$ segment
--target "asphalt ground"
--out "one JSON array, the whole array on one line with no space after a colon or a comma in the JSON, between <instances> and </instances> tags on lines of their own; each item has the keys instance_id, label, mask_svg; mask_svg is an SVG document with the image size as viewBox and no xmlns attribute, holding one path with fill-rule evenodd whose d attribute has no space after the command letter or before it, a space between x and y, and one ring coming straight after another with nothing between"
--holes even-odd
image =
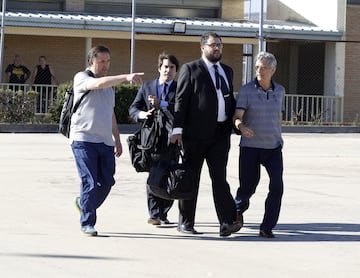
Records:
<instances>
[{"instance_id":1,"label":"asphalt ground","mask_svg":"<svg viewBox=\"0 0 360 278\"><path fill-rule=\"evenodd\" d=\"M130 163L126 140L128 133L121 136L125 152L117 161L116 183L108 198L98 212L97 228L99 237L85 237L80 233L79 216L74 206L74 198L79 194L79 182L70 147L66 139L60 134L0 134L0 277L49 277L53 278L62 277L157 277L229 277L360 277L360 137L360 133L332 134L322 134L284 133L284 176L285 188L280 219L274 231L276 239L265 239L258 236L259 223L262 219L268 180L266 173L262 168L262 177L256 193L251 200L250 208L244 215L245 225L240 231L226 238L219 237L219 230L211 193L211 185L206 165L203 170L197 207L195 228L204 233L200 235L183 235L176 230L178 216L177 201L169 213L169 218L174 224L158 227L147 224L147 213L145 187L147 174L135 172ZM238 135L232 135L232 147L229 155L228 178L234 195L238 185Z\"/></svg>"}]
</instances>

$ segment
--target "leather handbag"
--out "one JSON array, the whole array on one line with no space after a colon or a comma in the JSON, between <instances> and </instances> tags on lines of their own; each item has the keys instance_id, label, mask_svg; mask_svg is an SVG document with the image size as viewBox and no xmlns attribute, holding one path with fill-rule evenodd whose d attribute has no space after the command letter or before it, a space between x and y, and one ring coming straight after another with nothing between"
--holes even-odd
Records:
<instances>
[{"instance_id":1,"label":"leather handbag","mask_svg":"<svg viewBox=\"0 0 360 278\"><path fill-rule=\"evenodd\" d=\"M154 195L161 198L171 200L190 199L194 198L195 194L193 187L193 172L190 166L186 162L184 155L183 148L174 144L170 144L167 151L163 154L157 163L151 167L147 181L148 190Z\"/></svg>"}]
</instances>

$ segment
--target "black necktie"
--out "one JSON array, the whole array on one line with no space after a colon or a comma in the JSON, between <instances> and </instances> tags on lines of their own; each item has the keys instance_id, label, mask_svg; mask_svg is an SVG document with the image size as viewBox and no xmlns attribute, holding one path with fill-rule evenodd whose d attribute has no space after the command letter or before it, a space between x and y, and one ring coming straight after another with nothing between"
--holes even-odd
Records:
<instances>
[{"instance_id":1,"label":"black necktie","mask_svg":"<svg viewBox=\"0 0 360 278\"><path fill-rule=\"evenodd\" d=\"M166 95L167 83L166 84L164 81L162 90L161 95L161 100L165 100Z\"/></svg>"},{"instance_id":2,"label":"black necktie","mask_svg":"<svg viewBox=\"0 0 360 278\"><path fill-rule=\"evenodd\" d=\"M214 65L215 74L216 88L217 90L220 89L220 75L218 71L218 66L216 65Z\"/></svg>"},{"instance_id":3,"label":"black necktie","mask_svg":"<svg viewBox=\"0 0 360 278\"><path fill-rule=\"evenodd\" d=\"M231 115L232 105L231 98L229 92L226 82L223 76L219 74L218 67L217 65L214 65L215 74L216 88L217 89L221 89L224 98L225 106L225 112L227 116L233 116Z\"/></svg>"}]
</instances>

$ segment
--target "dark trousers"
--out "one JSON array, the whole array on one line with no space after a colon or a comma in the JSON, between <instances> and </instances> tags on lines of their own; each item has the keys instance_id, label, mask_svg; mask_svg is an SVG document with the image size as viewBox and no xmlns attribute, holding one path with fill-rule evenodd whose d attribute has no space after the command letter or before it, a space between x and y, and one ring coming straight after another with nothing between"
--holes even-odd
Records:
<instances>
[{"instance_id":1,"label":"dark trousers","mask_svg":"<svg viewBox=\"0 0 360 278\"><path fill-rule=\"evenodd\" d=\"M235 221L236 217L236 209L234 200L230 190L230 186L226 180L226 170L228 158L228 154L230 147L230 132L224 132L220 126L214 137L207 140L200 140L184 139L185 160L191 166L195 173L193 184L196 191L195 198L191 200L179 200L179 225L183 224L189 227L194 227L196 205L202 166L204 161L207 163L212 184L212 188L213 198L218 219L220 223L231 223Z\"/></svg>"},{"instance_id":2,"label":"dark trousers","mask_svg":"<svg viewBox=\"0 0 360 278\"><path fill-rule=\"evenodd\" d=\"M159 219L164 220L167 218L167 214L170 209L172 206L174 201L172 200L168 200L160 198L152 194L147 187L147 203L148 207L149 215L152 218L161 218Z\"/></svg>"},{"instance_id":3,"label":"dark trousers","mask_svg":"<svg viewBox=\"0 0 360 278\"><path fill-rule=\"evenodd\" d=\"M262 164L264 166L269 176L269 191L265 203L265 213L259 229L270 231L274 228L277 223L279 216L283 191L283 165L282 148L280 147L273 149L265 149L244 147L240 147L239 166L239 173L240 185L237 191L236 202L237 210L242 213L248 209L249 205L249 199L255 192L260 180L260 168Z\"/></svg>"},{"instance_id":4,"label":"dark trousers","mask_svg":"<svg viewBox=\"0 0 360 278\"><path fill-rule=\"evenodd\" d=\"M107 197L110 192L111 188L115 183L114 177L115 171L115 165L114 148L101 143L94 143L75 141L71 145L79 175L81 181L80 188L80 199L81 213L80 222L81 226L92 225L93 227L96 223L97 217L96 210L100 207Z\"/></svg>"}]
</instances>

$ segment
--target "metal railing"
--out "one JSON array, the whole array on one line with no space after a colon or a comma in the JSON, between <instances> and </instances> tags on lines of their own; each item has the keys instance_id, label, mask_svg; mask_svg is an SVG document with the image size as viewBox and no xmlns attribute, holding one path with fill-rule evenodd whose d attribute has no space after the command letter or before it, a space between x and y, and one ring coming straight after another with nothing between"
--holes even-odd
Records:
<instances>
[{"instance_id":1,"label":"metal railing","mask_svg":"<svg viewBox=\"0 0 360 278\"><path fill-rule=\"evenodd\" d=\"M307 95L303 95L287 94L285 97L285 106L284 121L289 122L293 124L310 123L315 125L319 125L332 123L338 124L343 123L343 98L338 96L329 96Z\"/></svg>"},{"instance_id":2,"label":"metal railing","mask_svg":"<svg viewBox=\"0 0 360 278\"><path fill-rule=\"evenodd\" d=\"M343 123L343 98L338 96L301 95L291 94L286 94L285 99L285 104L284 121L291 124L312 124L316 125L331 124L339 124ZM40 85L18 84L0 83L0 89L21 90L25 92L31 90L35 91L39 93L36 100L35 109L35 114L46 114L50 105L51 105L56 98L57 94L57 85Z\"/></svg>"},{"instance_id":3,"label":"metal railing","mask_svg":"<svg viewBox=\"0 0 360 278\"><path fill-rule=\"evenodd\" d=\"M35 114L44 114L48 113L48 109L49 107L53 102L56 98L57 94L57 87L59 86L53 85L47 85L31 84L33 85L27 84L20 84L4 83L0 83L0 89L7 90L18 91L20 90L24 92L30 91L34 91L38 92L38 95L35 101L36 101L35 106Z\"/></svg>"}]
</instances>

